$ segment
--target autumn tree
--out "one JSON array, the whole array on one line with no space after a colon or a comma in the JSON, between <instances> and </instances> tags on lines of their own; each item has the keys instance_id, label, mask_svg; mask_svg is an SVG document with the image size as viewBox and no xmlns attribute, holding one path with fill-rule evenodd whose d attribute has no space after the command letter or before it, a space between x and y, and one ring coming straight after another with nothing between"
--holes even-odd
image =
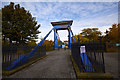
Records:
<instances>
[{"instance_id":1,"label":"autumn tree","mask_svg":"<svg viewBox=\"0 0 120 80\"><path fill-rule=\"evenodd\" d=\"M42 44L42 46L46 46L46 50L48 51L53 50L54 45L54 41L50 40L45 40ZM42 41L42 38L41 39Z\"/></svg>"},{"instance_id":2,"label":"autumn tree","mask_svg":"<svg viewBox=\"0 0 120 80\"><path fill-rule=\"evenodd\" d=\"M80 44L81 43L84 42L89 41L89 39L83 36L81 35L83 34L77 34L79 35L74 35L74 37L76 41L77 43L78 41L78 37L79 39ZM74 42L73 38L72 37L72 42Z\"/></svg>"},{"instance_id":3,"label":"autumn tree","mask_svg":"<svg viewBox=\"0 0 120 80\"><path fill-rule=\"evenodd\" d=\"M116 42L118 39L118 32L117 25L115 24L111 26L113 27L108 29L110 30L108 35L110 40L113 42Z\"/></svg>"},{"instance_id":4,"label":"autumn tree","mask_svg":"<svg viewBox=\"0 0 120 80\"><path fill-rule=\"evenodd\" d=\"M119 27L120 24L116 25L118 24L113 24L111 28L109 28L109 31L106 31L106 35L104 37L104 41L107 42L120 42L120 34L119 36L120 32L120 25Z\"/></svg>"},{"instance_id":5,"label":"autumn tree","mask_svg":"<svg viewBox=\"0 0 120 80\"><path fill-rule=\"evenodd\" d=\"M98 28L86 28L88 29L83 29L81 34L83 34L81 35L89 39L90 40L96 40L100 37L98 36L101 36L101 31L98 30Z\"/></svg>"},{"instance_id":6,"label":"autumn tree","mask_svg":"<svg viewBox=\"0 0 120 80\"><path fill-rule=\"evenodd\" d=\"M120 24L118 24L118 41L120 44Z\"/></svg>"},{"instance_id":7,"label":"autumn tree","mask_svg":"<svg viewBox=\"0 0 120 80\"><path fill-rule=\"evenodd\" d=\"M37 39L38 38L37 34L41 32L38 31L38 28L41 26L36 24L38 23L36 22L34 17L32 17L31 13L28 11L23 8L25 7L20 7L20 5L19 4L15 5L14 4L12 1L9 5L4 6L4 8L2 8L2 31L3 41L8 40L9 40L10 43L14 42L13 41L20 44L28 43L31 40Z\"/></svg>"},{"instance_id":8,"label":"autumn tree","mask_svg":"<svg viewBox=\"0 0 120 80\"><path fill-rule=\"evenodd\" d=\"M65 44L63 42L58 39L57 41L59 46L60 45Z\"/></svg>"}]
</instances>

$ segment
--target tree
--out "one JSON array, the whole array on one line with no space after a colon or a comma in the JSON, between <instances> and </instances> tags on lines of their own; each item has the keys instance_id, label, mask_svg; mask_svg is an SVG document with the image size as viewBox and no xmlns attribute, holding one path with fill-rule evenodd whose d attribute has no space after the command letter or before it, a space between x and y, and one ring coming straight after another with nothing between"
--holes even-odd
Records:
<instances>
[{"instance_id":1,"label":"tree","mask_svg":"<svg viewBox=\"0 0 120 80\"><path fill-rule=\"evenodd\" d=\"M99 29L97 28L86 28L88 29L83 29L81 34L83 34L81 35L89 39L90 40L95 40L96 41L99 37L101 34L101 32L97 30Z\"/></svg>"},{"instance_id":2,"label":"tree","mask_svg":"<svg viewBox=\"0 0 120 80\"><path fill-rule=\"evenodd\" d=\"M38 31L38 28L41 26L36 24L38 23L36 22L34 16L33 18L30 12L25 10L24 7L20 7L20 5L19 4L15 5L14 4L12 1L9 5L3 7L5 8L2 8L2 32L3 40L5 41L7 38L11 44L12 42L13 41L20 44L28 43L31 40L36 39L38 38L37 34L41 32Z\"/></svg>"},{"instance_id":3,"label":"tree","mask_svg":"<svg viewBox=\"0 0 120 80\"><path fill-rule=\"evenodd\" d=\"M105 34L106 34L103 39L105 43L106 42L111 42L120 43L120 24L113 24L111 28L108 29L110 30L106 30Z\"/></svg>"},{"instance_id":4,"label":"tree","mask_svg":"<svg viewBox=\"0 0 120 80\"><path fill-rule=\"evenodd\" d=\"M34 46L36 46L36 41L35 40L31 40L31 41L27 43L27 45Z\"/></svg>"},{"instance_id":5,"label":"tree","mask_svg":"<svg viewBox=\"0 0 120 80\"><path fill-rule=\"evenodd\" d=\"M55 41L49 40L45 40L42 44L42 46L46 46L46 50L48 51L53 50L54 42ZM42 38L41 39L42 41Z\"/></svg>"},{"instance_id":6,"label":"tree","mask_svg":"<svg viewBox=\"0 0 120 80\"><path fill-rule=\"evenodd\" d=\"M120 24L118 24L118 41L120 44Z\"/></svg>"},{"instance_id":7,"label":"tree","mask_svg":"<svg viewBox=\"0 0 120 80\"><path fill-rule=\"evenodd\" d=\"M76 41L77 43L78 41L78 37L81 44L83 42L89 41L89 39L83 36L81 35L83 34L77 34L79 35L75 35L74 37ZM74 41L72 37L72 43Z\"/></svg>"},{"instance_id":8,"label":"tree","mask_svg":"<svg viewBox=\"0 0 120 80\"><path fill-rule=\"evenodd\" d=\"M109 28L109 30L105 36L106 37L104 37L106 41L113 42L120 42L120 37L119 39L120 35L119 37L120 32L119 29L120 29L119 24L117 25L118 24L113 24L111 28Z\"/></svg>"},{"instance_id":9,"label":"tree","mask_svg":"<svg viewBox=\"0 0 120 80\"><path fill-rule=\"evenodd\" d=\"M111 41L116 42L117 42L118 38L118 27L115 23L114 25L113 23L112 28L109 28L110 30L108 35Z\"/></svg>"},{"instance_id":10,"label":"tree","mask_svg":"<svg viewBox=\"0 0 120 80\"><path fill-rule=\"evenodd\" d=\"M63 42L58 39L57 41L59 46L60 45L65 44Z\"/></svg>"}]
</instances>

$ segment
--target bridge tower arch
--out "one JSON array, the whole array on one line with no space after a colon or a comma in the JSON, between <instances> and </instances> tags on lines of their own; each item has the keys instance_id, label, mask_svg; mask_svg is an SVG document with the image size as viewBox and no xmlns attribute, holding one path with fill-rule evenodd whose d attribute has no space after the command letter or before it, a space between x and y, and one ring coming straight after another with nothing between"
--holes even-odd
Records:
<instances>
[{"instance_id":1,"label":"bridge tower arch","mask_svg":"<svg viewBox=\"0 0 120 80\"><path fill-rule=\"evenodd\" d=\"M68 20L70 21L65 21L51 22L51 23L54 29L53 28L54 32L54 49L57 49L59 47L58 44L57 39L58 41L57 31L60 30L68 30L68 46L70 50L71 48L72 39L71 38L72 36L75 43L76 41L74 37L73 33L71 29L71 26L73 22L73 20Z\"/></svg>"}]
</instances>

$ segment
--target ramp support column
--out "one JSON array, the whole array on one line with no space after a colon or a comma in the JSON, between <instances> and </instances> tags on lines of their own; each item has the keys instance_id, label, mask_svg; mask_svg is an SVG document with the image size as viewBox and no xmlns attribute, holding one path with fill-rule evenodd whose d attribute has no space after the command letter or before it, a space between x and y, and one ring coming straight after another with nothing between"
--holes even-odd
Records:
<instances>
[{"instance_id":1,"label":"ramp support column","mask_svg":"<svg viewBox=\"0 0 120 80\"><path fill-rule=\"evenodd\" d=\"M71 42L72 44L71 35L71 28L69 26L68 31L69 35L68 36L68 46L70 50L71 48Z\"/></svg>"},{"instance_id":2,"label":"ramp support column","mask_svg":"<svg viewBox=\"0 0 120 80\"><path fill-rule=\"evenodd\" d=\"M57 32L55 28L54 31L54 49L57 49L58 47L57 36Z\"/></svg>"}]
</instances>

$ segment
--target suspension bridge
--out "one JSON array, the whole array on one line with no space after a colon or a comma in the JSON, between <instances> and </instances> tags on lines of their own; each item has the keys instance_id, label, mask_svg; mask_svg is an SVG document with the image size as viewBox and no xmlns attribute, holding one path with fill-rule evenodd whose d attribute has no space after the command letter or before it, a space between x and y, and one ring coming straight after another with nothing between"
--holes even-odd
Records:
<instances>
[{"instance_id":1,"label":"suspension bridge","mask_svg":"<svg viewBox=\"0 0 120 80\"><path fill-rule=\"evenodd\" d=\"M50 34L53 30L54 32L54 51L50 52L52 53L47 53L50 55L44 59L37 62L32 65L31 66L30 68L22 70L19 72L9 77L15 77L20 78L20 77L24 78L28 77L27 78L31 77L32 78L76 78L75 73L75 66L74 66L74 70L72 65L76 64L77 65L80 72L81 73L88 73L93 74L95 75L96 73L105 74L104 63L103 47L102 43L95 43L91 42L82 44L81 43L77 43L74 37L74 35L71 29L71 28L73 21L74 20L69 20L71 21L65 21L51 22L51 23L53 27L38 45L33 49L32 50L29 54L25 55L26 54L22 54L9 65L4 69L7 71L13 70L16 68L26 63L27 63L28 60L35 55L36 51L40 48L42 44ZM63 47L60 45L58 45L58 39L60 40L58 33L59 30L68 30L68 48L70 48L66 50L62 49L58 50L56 49L61 48ZM85 46L86 52L82 53L81 54L80 48L83 48L81 47ZM109 76L105 77L107 75L103 75L98 77L97 78L103 77L106 78ZM70 60L70 54L72 58L72 61ZM74 43L72 43L72 41L71 36L73 39ZM90 78L86 76L85 76L84 78ZM98 61L97 58L100 58ZM98 52L99 54L99 55L97 54Z\"/></svg>"}]
</instances>

